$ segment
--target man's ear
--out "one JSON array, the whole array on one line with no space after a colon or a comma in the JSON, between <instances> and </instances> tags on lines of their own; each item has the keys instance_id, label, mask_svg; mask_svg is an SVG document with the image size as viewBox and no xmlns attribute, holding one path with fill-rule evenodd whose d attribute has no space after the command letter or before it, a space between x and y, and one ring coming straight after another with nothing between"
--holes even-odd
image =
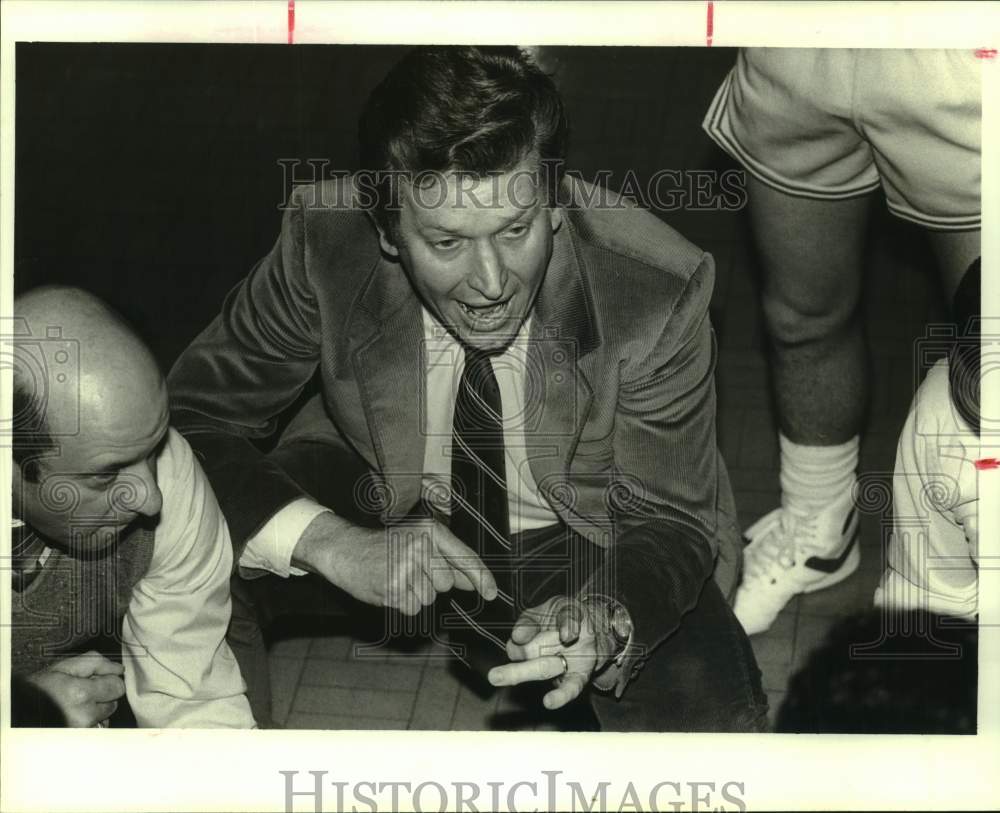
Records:
<instances>
[{"instance_id":1,"label":"man's ear","mask_svg":"<svg viewBox=\"0 0 1000 813\"><path fill-rule=\"evenodd\" d=\"M392 241L389 235L375 216L371 211L367 211L366 213L378 233L380 246L381 250L390 256L395 257L399 257L399 251Z\"/></svg>"}]
</instances>

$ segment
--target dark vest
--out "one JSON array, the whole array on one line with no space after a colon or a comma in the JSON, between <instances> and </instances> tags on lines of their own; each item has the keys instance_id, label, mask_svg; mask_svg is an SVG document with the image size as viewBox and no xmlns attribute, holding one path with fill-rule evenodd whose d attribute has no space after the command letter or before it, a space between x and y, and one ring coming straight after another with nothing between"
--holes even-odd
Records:
<instances>
[{"instance_id":1,"label":"dark vest","mask_svg":"<svg viewBox=\"0 0 1000 813\"><path fill-rule=\"evenodd\" d=\"M128 608L133 589L148 571L154 548L154 532L138 526L105 554L89 557L75 556L53 549L41 572L20 592L12 591L11 643L12 647L12 673L31 673L71 654L86 651L95 642L103 642L105 650L109 642L118 642L118 652L102 652L115 659L119 658L122 621Z\"/></svg>"}]
</instances>

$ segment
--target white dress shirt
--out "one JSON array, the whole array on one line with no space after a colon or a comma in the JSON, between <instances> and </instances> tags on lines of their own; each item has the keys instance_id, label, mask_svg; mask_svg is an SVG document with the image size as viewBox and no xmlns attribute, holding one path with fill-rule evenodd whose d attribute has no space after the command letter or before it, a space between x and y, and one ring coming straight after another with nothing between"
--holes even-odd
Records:
<instances>
[{"instance_id":1,"label":"white dress shirt","mask_svg":"<svg viewBox=\"0 0 1000 813\"><path fill-rule=\"evenodd\" d=\"M149 570L135 587L124 619L122 636L126 695L140 727L231 728L255 728L239 667L225 639L231 612L229 585L232 565L232 546L227 525L209 483L185 438L170 428L167 442L157 461L157 480L163 497Z\"/></svg>"},{"instance_id":2,"label":"white dress shirt","mask_svg":"<svg viewBox=\"0 0 1000 813\"><path fill-rule=\"evenodd\" d=\"M526 443L525 430L534 418L531 405L538 400L526 397L526 391L543 383L534 379L527 361L530 331L530 318L509 347L491 360L502 399L510 530L515 533L555 524L560 520L535 483L529 464L530 457L547 453L544 448L531 449ZM442 513L448 513L448 489L451 478L451 447L454 406L465 360L462 346L427 310L423 308L425 391L424 415L425 447L422 484L424 498ZM264 569L281 576L302 575L306 572L290 565L293 549L304 531L317 515L328 510L306 496L293 501L276 513L248 542L239 563L242 567Z\"/></svg>"}]
</instances>

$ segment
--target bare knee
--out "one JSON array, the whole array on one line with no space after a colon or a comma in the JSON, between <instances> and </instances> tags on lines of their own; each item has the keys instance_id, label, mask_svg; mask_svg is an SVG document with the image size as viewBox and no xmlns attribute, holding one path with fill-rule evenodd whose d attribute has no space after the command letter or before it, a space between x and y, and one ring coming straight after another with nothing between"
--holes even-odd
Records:
<instances>
[{"instance_id":1,"label":"bare knee","mask_svg":"<svg viewBox=\"0 0 1000 813\"><path fill-rule=\"evenodd\" d=\"M765 293L763 297L763 311L770 339L779 347L796 347L819 343L842 334L853 322L857 302L840 300L801 302L782 295Z\"/></svg>"}]
</instances>

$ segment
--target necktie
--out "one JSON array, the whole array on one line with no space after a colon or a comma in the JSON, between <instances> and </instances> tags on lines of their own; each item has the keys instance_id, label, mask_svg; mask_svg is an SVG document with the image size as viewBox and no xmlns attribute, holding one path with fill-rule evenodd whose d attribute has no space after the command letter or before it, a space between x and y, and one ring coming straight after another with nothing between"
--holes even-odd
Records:
<instances>
[{"instance_id":1,"label":"necktie","mask_svg":"<svg viewBox=\"0 0 1000 813\"><path fill-rule=\"evenodd\" d=\"M512 591L511 556L501 397L490 357L482 351L467 349L465 365L456 399L453 426L450 530L477 553L496 578L499 596L488 603L476 592L454 590L447 594L450 613L444 620L453 649L474 670L483 675L492 667L508 661L504 648L516 617Z\"/></svg>"}]
</instances>

